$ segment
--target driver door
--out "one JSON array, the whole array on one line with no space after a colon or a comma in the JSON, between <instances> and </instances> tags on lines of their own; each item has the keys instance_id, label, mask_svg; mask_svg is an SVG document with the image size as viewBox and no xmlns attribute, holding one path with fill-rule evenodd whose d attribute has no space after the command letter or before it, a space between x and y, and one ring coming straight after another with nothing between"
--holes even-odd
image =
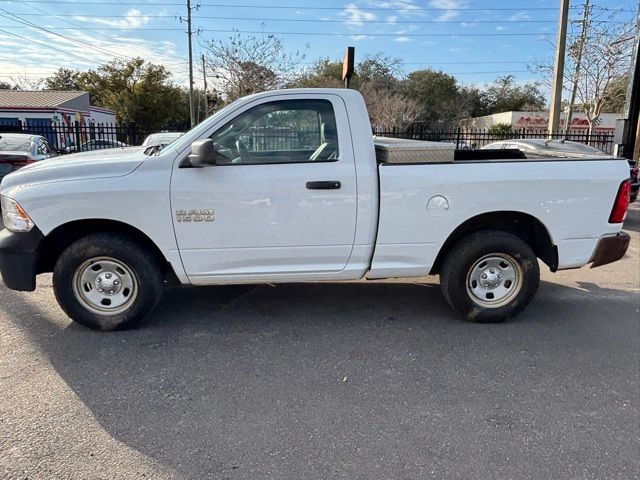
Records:
<instances>
[{"instance_id":1,"label":"driver door","mask_svg":"<svg viewBox=\"0 0 640 480\"><path fill-rule=\"evenodd\" d=\"M218 281L280 276L284 279L309 279L345 269L353 247L356 219L356 175L346 110L340 98L333 95L314 95L313 99L298 95L279 95L271 100L267 97L246 106L233 118L215 130L211 136L214 143L215 163L201 168L181 168L176 161L172 178L171 191L175 233L184 267L192 283L206 283Z\"/></svg>"}]
</instances>

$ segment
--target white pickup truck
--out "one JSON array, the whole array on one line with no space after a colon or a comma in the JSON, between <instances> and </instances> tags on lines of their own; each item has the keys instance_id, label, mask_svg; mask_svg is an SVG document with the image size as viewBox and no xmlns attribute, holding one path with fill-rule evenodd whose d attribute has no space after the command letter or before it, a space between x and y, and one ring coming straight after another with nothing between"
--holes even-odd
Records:
<instances>
[{"instance_id":1,"label":"white pickup truck","mask_svg":"<svg viewBox=\"0 0 640 480\"><path fill-rule=\"evenodd\" d=\"M480 322L503 320L518 313L532 300L539 283L539 258L553 271L609 263L623 257L630 239L621 229L628 205L628 162L612 158L566 159L487 158L488 153L448 150L448 145L373 139L364 99L354 90L304 89L265 92L236 100L163 149L138 147L80 153L33 164L5 177L0 187L4 228L0 234L0 272L7 288L34 291L36 274L52 271L55 295L63 310L74 320L89 327L108 330L134 325L159 302L165 282L198 285L333 281L438 275L445 299L467 319Z\"/></svg>"}]
</instances>

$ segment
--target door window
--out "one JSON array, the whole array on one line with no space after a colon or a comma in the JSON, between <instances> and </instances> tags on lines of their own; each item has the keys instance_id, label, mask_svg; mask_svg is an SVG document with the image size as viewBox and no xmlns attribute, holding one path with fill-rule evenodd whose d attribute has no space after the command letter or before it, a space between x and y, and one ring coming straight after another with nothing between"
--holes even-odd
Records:
<instances>
[{"instance_id":1,"label":"door window","mask_svg":"<svg viewBox=\"0 0 640 480\"><path fill-rule=\"evenodd\" d=\"M262 104L252 108L236 117L215 132L211 137L214 143L216 164L262 164L320 162L337 161L339 152L335 115L330 100L285 100Z\"/></svg>"},{"instance_id":2,"label":"door window","mask_svg":"<svg viewBox=\"0 0 640 480\"><path fill-rule=\"evenodd\" d=\"M38 138L37 143L37 150L38 154L44 155L48 155L50 152L46 141L42 138Z\"/></svg>"}]
</instances>

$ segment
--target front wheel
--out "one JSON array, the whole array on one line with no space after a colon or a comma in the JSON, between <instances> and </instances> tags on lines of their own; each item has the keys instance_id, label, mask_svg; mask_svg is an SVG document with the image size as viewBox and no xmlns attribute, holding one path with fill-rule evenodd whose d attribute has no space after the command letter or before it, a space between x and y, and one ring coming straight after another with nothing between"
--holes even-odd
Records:
<instances>
[{"instance_id":1,"label":"front wheel","mask_svg":"<svg viewBox=\"0 0 640 480\"><path fill-rule=\"evenodd\" d=\"M515 315L524 309L534 296L538 288L540 272L536 256L529 245L517 236L501 231L484 230L476 232L465 237L452 246L443 262L440 275L441 288L446 301L468 320L476 322L495 322L504 320Z\"/></svg>"},{"instance_id":2,"label":"front wheel","mask_svg":"<svg viewBox=\"0 0 640 480\"><path fill-rule=\"evenodd\" d=\"M115 330L134 326L157 304L161 297L163 285L163 278L159 263L153 254L140 243L125 235L114 233L98 233L81 238L69 246L62 254L56 263L53 274L54 293L60 306L71 319L90 328L104 330Z\"/></svg>"}]
</instances>

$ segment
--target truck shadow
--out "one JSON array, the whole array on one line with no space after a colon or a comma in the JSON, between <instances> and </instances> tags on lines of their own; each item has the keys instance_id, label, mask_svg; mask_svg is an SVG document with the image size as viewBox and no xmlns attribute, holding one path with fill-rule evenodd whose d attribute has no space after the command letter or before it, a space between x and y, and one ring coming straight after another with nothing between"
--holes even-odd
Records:
<instances>
[{"instance_id":1,"label":"truck shadow","mask_svg":"<svg viewBox=\"0 0 640 480\"><path fill-rule=\"evenodd\" d=\"M42 309L25 294L1 290L12 311L3 315L23 331L111 436L182 475L192 478L235 478L257 473L278 472L277 477L297 465L305 465L310 476L319 478L327 465L344 465L344 456L354 455L359 461L409 456L407 464L419 461L424 452L414 449L416 439L428 435L433 446L441 441L429 425L444 410L453 424L468 422L466 428L486 429L482 404L517 393L507 380L487 384L484 378L493 371L499 379L502 369L521 368L522 382L535 381L535 372L522 367L522 353L538 367L558 352L596 342L611 334L598 326L602 317L614 322L625 320L612 318L612 297L626 299L615 303L631 316L636 304L632 294L590 285L581 290L543 282L538 300L516 320L500 325L472 325L459 320L442 299L436 284L364 283L360 284L301 284L243 287L228 286L170 290L149 321L139 330L109 333L93 332L63 320L58 309ZM348 473L358 476L357 467ZM473 404L464 400L474 395Z\"/></svg>"}]
</instances>

